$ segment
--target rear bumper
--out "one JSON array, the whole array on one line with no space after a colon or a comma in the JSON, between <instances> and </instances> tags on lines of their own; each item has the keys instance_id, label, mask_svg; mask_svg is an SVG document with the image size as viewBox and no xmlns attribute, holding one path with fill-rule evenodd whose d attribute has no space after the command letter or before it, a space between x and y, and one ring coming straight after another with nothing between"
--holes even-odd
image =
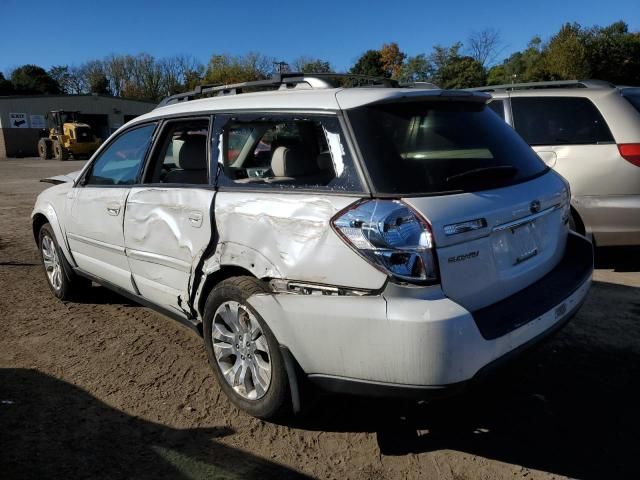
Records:
<instances>
[{"instance_id":1,"label":"rear bumper","mask_svg":"<svg viewBox=\"0 0 640 480\"><path fill-rule=\"evenodd\" d=\"M432 400L450 397L461 393L482 382L507 364L555 335L570 321L582 305L582 301L564 318L552 327L500 357L492 361L480 369L471 379L444 385L407 385L369 381L323 375L312 375L308 378L321 389L331 393L386 398L400 398L422 400Z\"/></svg>"},{"instance_id":2,"label":"rear bumper","mask_svg":"<svg viewBox=\"0 0 640 480\"><path fill-rule=\"evenodd\" d=\"M281 295L256 295L249 300L269 325L280 343L287 346L309 378L327 390L380 396L406 395L425 398L451 394L496 366L545 338L566 323L582 304L590 286L593 261L591 244L581 236L571 234L564 257L556 268L535 285L533 290L526 289L481 312L473 314L444 295L439 287L413 288L389 284L382 295L371 296ZM493 322L493 329L502 333L493 339L482 334L476 317L481 318L485 329Z\"/></svg>"},{"instance_id":3,"label":"rear bumper","mask_svg":"<svg viewBox=\"0 0 640 480\"><path fill-rule=\"evenodd\" d=\"M481 335L487 340L491 340L501 337L558 306L590 278L593 268L593 252L592 245L582 237L571 233L568 237L564 256L555 268L539 280L528 287L501 301L472 313Z\"/></svg>"}]
</instances>

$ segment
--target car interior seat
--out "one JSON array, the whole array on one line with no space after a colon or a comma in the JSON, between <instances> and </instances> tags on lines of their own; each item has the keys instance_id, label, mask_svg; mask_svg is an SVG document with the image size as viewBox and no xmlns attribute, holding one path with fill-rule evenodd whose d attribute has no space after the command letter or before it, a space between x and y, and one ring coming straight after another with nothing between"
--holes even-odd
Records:
<instances>
[{"instance_id":1,"label":"car interior seat","mask_svg":"<svg viewBox=\"0 0 640 480\"><path fill-rule=\"evenodd\" d=\"M166 175L164 182L166 183L207 184L207 178L206 135L189 135L185 140L178 154L178 163L179 169L173 170Z\"/></svg>"}]
</instances>

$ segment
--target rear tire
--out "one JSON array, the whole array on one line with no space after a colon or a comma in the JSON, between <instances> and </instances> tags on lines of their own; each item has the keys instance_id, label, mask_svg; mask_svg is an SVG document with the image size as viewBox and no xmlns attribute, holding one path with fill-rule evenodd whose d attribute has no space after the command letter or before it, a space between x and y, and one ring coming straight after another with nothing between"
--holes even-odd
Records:
<instances>
[{"instance_id":1,"label":"rear tire","mask_svg":"<svg viewBox=\"0 0 640 480\"><path fill-rule=\"evenodd\" d=\"M277 340L260 315L247 301L252 295L269 292L265 284L256 278L245 276L227 278L216 286L208 296L204 313L204 340L208 358L221 388L235 406L255 417L263 419L270 419L283 415L290 408L288 379L285 366Z\"/></svg>"},{"instance_id":2,"label":"rear tire","mask_svg":"<svg viewBox=\"0 0 640 480\"><path fill-rule=\"evenodd\" d=\"M43 160L47 160L52 158L51 143L47 138L41 138L38 142L38 149L39 157Z\"/></svg>"},{"instance_id":3,"label":"rear tire","mask_svg":"<svg viewBox=\"0 0 640 480\"><path fill-rule=\"evenodd\" d=\"M66 259L58 244L52 228L49 223L45 223L40 229L39 234L39 247L41 259L45 270L45 275L49 286L54 296L61 300L70 300L82 292L91 285L90 281L76 274Z\"/></svg>"},{"instance_id":4,"label":"rear tire","mask_svg":"<svg viewBox=\"0 0 640 480\"><path fill-rule=\"evenodd\" d=\"M53 144L53 151L54 155L57 160L62 161L67 160L69 157L69 151L66 149L64 147L59 141L54 141Z\"/></svg>"}]
</instances>

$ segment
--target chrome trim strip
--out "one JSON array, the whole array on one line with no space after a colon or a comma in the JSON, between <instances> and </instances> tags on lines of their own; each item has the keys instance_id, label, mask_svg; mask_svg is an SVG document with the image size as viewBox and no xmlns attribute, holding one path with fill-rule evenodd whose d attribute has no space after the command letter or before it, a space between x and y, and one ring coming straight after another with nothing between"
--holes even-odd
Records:
<instances>
[{"instance_id":1,"label":"chrome trim strip","mask_svg":"<svg viewBox=\"0 0 640 480\"><path fill-rule=\"evenodd\" d=\"M492 232L507 230L512 229L525 224L529 223L558 209L561 207L561 204L557 204L539 212L517 220L502 224L496 226L492 228Z\"/></svg>"},{"instance_id":2,"label":"chrome trim strip","mask_svg":"<svg viewBox=\"0 0 640 480\"><path fill-rule=\"evenodd\" d=\"M191 265L184 261L175 258L143 251L135 250L126 248L126 256L134 260L135 260L157 264L178 270L187 273L191 273Z\"/></svg>"}]
</instances>

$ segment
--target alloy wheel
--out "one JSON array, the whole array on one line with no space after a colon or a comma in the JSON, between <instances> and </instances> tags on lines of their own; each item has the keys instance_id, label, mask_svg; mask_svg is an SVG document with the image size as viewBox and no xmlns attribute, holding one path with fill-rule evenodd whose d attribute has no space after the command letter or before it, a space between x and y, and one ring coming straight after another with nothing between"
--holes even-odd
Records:
<instances>
[{"instance_id":1,"label":"alloy wheel","mask_svg":"<svg viewBox=\"0 0 640 480\"><path fill-rule=\"evenodd\" d=\"M214 315L211 334L214 354L217 363L226 381L242 398L250 400L257 400L265 395L270 385L272 376L271 359L267 339L258 321L252 312L246 307L235 301L225 301L219 306Z\"/></svg>"},{"instance_id":2,"label":"alloy wheel","mask_svg":"<svg viewBox=\"0 0 640 480\"><path fill-rule=\"evenodd\" d=\"M59 291L62 287L62 268L53 239L48 235L44 235L42 238L42 243L41 247L46 274L49 281L54 290Z\"/></svg>"}]
</instances>

